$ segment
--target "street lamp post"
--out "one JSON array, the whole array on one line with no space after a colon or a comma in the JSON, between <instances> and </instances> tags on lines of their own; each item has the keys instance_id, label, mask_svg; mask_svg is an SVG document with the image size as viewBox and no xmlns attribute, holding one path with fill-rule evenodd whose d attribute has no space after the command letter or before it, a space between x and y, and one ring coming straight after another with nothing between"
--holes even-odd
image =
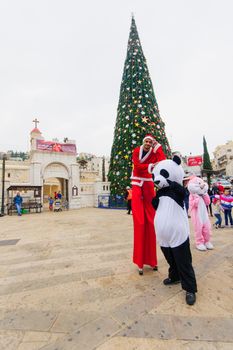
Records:
<instances>
[{"instance_id":1,"label":"street lamp post","mask_svg":"<svg viewBox=\"0 0 233 350\"><path fill-rule=\"evenodd\" d=\"M2 199L1 208L1 212L0 216L4 216L4 208L5 186L5 162L7 157L6 154L3 154L2 163Z\"/></svg>"}]
</instances>

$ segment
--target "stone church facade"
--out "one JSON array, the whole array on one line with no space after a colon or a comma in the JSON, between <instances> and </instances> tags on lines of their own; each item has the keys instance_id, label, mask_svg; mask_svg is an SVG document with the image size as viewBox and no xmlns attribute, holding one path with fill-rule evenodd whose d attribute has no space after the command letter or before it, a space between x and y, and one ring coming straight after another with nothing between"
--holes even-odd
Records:
<instances>
[{"instance_id":1,"label":"stone church facade","mask_svg":"<svg viewBox=\"0 0 233 350\"><path fill-rule=\"evenodd\" d=\"M78 209L82 207L98 207L98 200L99 196L110 194L110 185L107 181L103 181L101 174L101 164L100 157L89 156L84 169L80 167L80 165L77 161L76 143L72 140L67 140L63 143L59 143L58 140L46 141L37 127L30 132L30 158L24 161L7 160L5 167L5 191L12 185L23 185L42 186L42 192L43 204L44 210L47 206L49 196L54 196L54 192L61 191L63 198L67 202L70 209ZM2 186L2 165L0 160L0 187ZM22 194L26 201L27 194L22 192ZM0 198L2 191L0 188Z\"/></svg>"}]
</instances>

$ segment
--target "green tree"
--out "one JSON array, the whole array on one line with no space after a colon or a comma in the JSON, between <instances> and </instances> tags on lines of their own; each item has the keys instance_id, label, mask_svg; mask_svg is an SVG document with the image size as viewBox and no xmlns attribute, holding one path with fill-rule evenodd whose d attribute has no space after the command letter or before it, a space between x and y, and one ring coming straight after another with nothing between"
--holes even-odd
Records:
<instances>
[{"instance_id":1,"label":"green tree","mask_svg":"<svg viewBox=\"0 0 233 350\"><path fill-rule=\"evenodd\" d=\"M24 161L28 159L29 157L29 156L28 152L20 151L19 152L17 151L9 150L8 153L10 156L11 157L16 158L20 158Z\"/></svg>"},{"instance_id":2,"label":"green tree","mask_svg":"<svg viewBox=\"0 0 233 350\"><path fill-rule=\"evenodd\" d=\"M210 179L211 175L213 172L212 163L211 165L210 157L208 152L207 143L204 135L203 138L203 173L206 174L208 183L210 187Z\"/></svg>"},{"instance_id":3,"label":"green tree","mask_svg":"<svg viewBox=\"0 0 233 350\"><path fill-rule=\"evenodd\" d=\"M155 96L147 65L140 42L134 18L132 17L130 32L128 43L127 54L124 66L123 76L121 84L119 101L115 126L108 178L111 183L111 194L123 194L125 188L130 182L130 178L132 170L132 152L135 147L140 145L145 135L149 133L154 135L158 142L162 144L164 152L170 157L171 152L165 132L165 126L160 116L158 105Z\"/></svg>"}]
</instances>

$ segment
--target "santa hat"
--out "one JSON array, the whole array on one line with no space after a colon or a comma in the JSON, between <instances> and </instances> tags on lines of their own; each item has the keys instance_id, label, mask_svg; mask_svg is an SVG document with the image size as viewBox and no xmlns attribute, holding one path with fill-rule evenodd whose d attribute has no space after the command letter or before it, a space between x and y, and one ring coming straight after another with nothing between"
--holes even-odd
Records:
<instances>
[{"instance_id":1,"label":"santa hat","mask_svg":"<svg viewBox=\"0 0 233 350\"><path fill-rule=\"evenodd\" d=\"M143 138L143 142L146 140L144 139L149 139L153 141L154 143L155 139L154 136L151 134L145 134L147 135Z\"/></svg>"}]
</instances>

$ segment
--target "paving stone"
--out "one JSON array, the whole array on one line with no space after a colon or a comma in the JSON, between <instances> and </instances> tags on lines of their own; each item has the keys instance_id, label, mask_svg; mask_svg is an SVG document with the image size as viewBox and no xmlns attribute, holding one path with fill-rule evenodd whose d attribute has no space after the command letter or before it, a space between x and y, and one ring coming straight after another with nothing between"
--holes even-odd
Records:
<instances>
[{"instance_id":1,"label":"paving stone","mask_svg":"<svg viewBox=\"0 0 233 350\"><path fill-rule=\"evenodd\" d=\"M169 339L175 338L175 335L171 321L170 315L145 315L139 320L128 326L117 335L127 337L146 338Z\"/></svg>"},{"instance_id":2,"label":"paving stone","mask_svg":"<svg viewBox=\"0 0 233 350\"><path fill-rule=\"evenodd\" d=\"M107 341L103 344L99 346L98 346L96 350L122 350L120 349L129 350L161 350L174 349L173 344L174 346L174 342L172 345L169 341L164 340L162 344L164 347L162 348L158 346L158 341L154 339L146 338L148 339L142 338L133 338L116 336Z\"/></svg>"},{"instance_id":3,"label":"paving stone","mask_svg":"<svg viewBox=\"0 0 233 350\"><path fill-rule=\"evenodd\" d=\"M118 254L111 254L111 256L107 255L101 257L101 261L115 261L128 260L128 253L127 255L128 250L128 248L126 253L122 253L122 252Z\"/></svg>"},{"instance_id":4,"label":"paving stone","mask_svg":"<svg viewBox=\"0 0 233 350\"><path fill-rule=\"evenodd\" d=\"M154 291L145 292L145 295L141 295L136 297L125 303L116 307L114 311L110 314L115 318L122 324L129 324L136 320L138 320L142 315L150 312L150 310L161 304L166 298L170 297L175 292L170 289L160 285L158 287L154 287ZM177 289L178 291L178 286Z\"/></svg>"},{"instance_id":5,"label":"paving stone","mask_svg":"<svg viewBox=\"0 0 233 350\"><path fill-rule=\"evenodd\" d=\"M0 240L0 246L1 246L16 245L19 241L21 239L13 239L9 240Z\"/></svg>"},{"instance_id":6,"label":"paving stone","mask_svg":"<svg viewBox=\"0 0 233 350\"><path fill-rule=\"evenodd\" d=\"M119 324L111 318L107 317L106 318L102 318L89 323L83 327L73 332L62 340L58 341L51 345L44 347L43 350L91 350L95 349L98 345L102 343L108 339L121 329L120 328Z\"/></svg>"},{"instance_id":7,"label":"paving stone","mask_svg":"<svg viewBox=\"0 0 233 350\"><path fill-rule=\"evenodd\" d=\"M217 317L219 318L197 317L182 317L174 316L172 318L172 322L176 335L177 339L188 340L200 340L213 341L220 342L218 341L227 342L233 342L233 318L223 318Z\"/></svg>"},{"instance_id":8,"label":"paving stone","mask_svg":"<svg viewBox=\"0 0 233 350\"><path fill-rule=\"evenodd\" d=\"M0 291L0 295L3 295L17 293L39 289L50 287L75 281L80 281L81 279L81 272L76 272L78 273L74 273L66 275L62 274L62 275L51 276L47 278L38 278L34 280L19 282L15 283L11 283L7 285L3 285Z\"/></svg>"},{"instance_id":9,"label":"paving stone","mask_svg":"<svg viewBox=\"0 0 233 350\"><path fill-rule=\"evenodd\" d=\"M10 331L2 331L1 329L0 334L0 349L3 350L16 350L18 346L22 340L24 335L24 333L20 331L16 332Z\"/></svg>"},{"instance_id":10,"label":"paving stone","mask_svg":"<svg viewBox=\"0 0 233 350\"><path fill-rule=\"evenodd\" d=\"M232 344L228 343L218 342L218 343L203 341L191 341L169 340L165 340L146 338L138 338L118 337L118 336L110 339L110 340L99 346L98 346L96 350L157 350L169 350L167 349L176 350L232 350Z\"/></svg>"},{"instance_id":11,"label":"paving stone","mask_svg":"<svg viewBox=\"0 0 233 350\"><path fill-rule=\"evenodd\" d=\"M51 337L51 333L47 332L42 332L36 331L38 332L31 331L27 331L29 332L25 332L25 334L23 338L23 342L39 342L48 341Z\"/></svg>"},{"instance_id":12,"label":"paving stone","mask_svg":"<svg viewBox=\"0 0 233 350\"><path fill-rule=\"evenodd\" d=\"M0 321L0 329L10 330L9 329L21 330L44 331L48 331L52 325L56 318L56 314L53 312L47 311L33 311L17 310L15 311L11 311L5 314L3 318Z\"/></svg>"},{"instance_id":13,"label":"paving stone","mask_svg":"<svg viewBox=\"0 0 233 350\"><path fill-rule=\"evenodd\" d=\"M186 292L182 291L165 300L159 305L150 311L150 313L155 313L176 315L183 316L193 316L206 317L208 314L208 317L231 317L232 313L232 288L224 278L225 282L220 279L221 271L215 270L212 278L209 274L204 276L198 280L199 284L196 303L191 307L186 304L185 297L185 293Z\"/></svg>"},{"instance_id":14,"label":"paving stone","mask_svg":"<svg viewBox=\"0 0 233 350\"><path fill-rule=\"evenodd\" d=\"M96 278L107 276L109 276L114 275L114 271L110 268L105 268L101 269L102 268L94 270L89 270L82 272L82 279L85 280Z\"/></svg>"},{"instance_id":15,"label":"paving stone","mask_svg":"<svg viewBox=\"0 0 233 350\"><path fill-rule=\"evenodd\" d=\"M8 273L8 276L16 276L21 275L27 273L39 273L42 271L47 271L49 274L50 270L52 271L56 271L60 269L69 269L74 267L74 261L70 260L60 262L59 260L57 261L47 261L47 263L44 259L42 263L42 261L37 262L37 260L34 265L31 260L31 263L29 267L28 264L23 263L21 264L13 265L13 266Z\"/></svg>"},{"instance_id":16,"label":"paving stone","mask_svg":"<svg viewBox=\"0 0 233 350\"><path fill-rule=\"evenodd\" d=\"M66 313L60 313L57 318L51 330L53 332L71 332L75 330L77 330L82 326L89 322L99 318L99 316L97 313L82 311L84 312Z\"/></svg>"},{"instance_id":17,"label":"paving stone","mask_svg":"<svg viewBox=\"0 0 233 350\"><path fill-rule=\"evenodd\" d=\"M39 350L43 348L43 347L47 345L45 344L48 342L25 342L21 343L17 349L18 350Z\"/></svg>"},{"instance_id":18,"label":"paving stone","mask_svg":"<svg viewBox=\"0 0 233 350\"><path fill-rule=\"evenodd\" d=\"M224 261L227 259L231 259L233 255L233 245L231 244L230 244L225 247L225 249L216 250L216 247L214 250L210 251L207 252L208 256L207 254L204 260L203 258L201 265L200 263L195 269L197 276L201 276L207 272L207 271L211 271L215 268L219 266L223 260ZM206 252L199 252L199 254L206 254Z\"/></svg>"}]
</instances>

